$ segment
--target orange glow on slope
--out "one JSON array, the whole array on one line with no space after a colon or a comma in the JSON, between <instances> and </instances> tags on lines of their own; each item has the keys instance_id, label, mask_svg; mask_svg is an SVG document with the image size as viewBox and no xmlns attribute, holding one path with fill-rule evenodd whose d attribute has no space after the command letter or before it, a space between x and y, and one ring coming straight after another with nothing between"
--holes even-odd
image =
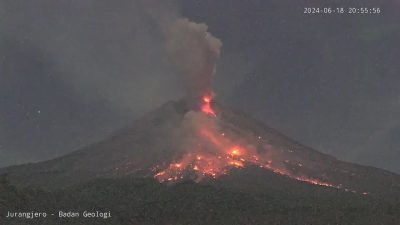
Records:
<instances>
[{"instance_id":1,"label":"orange glow on slope","mask_svg":"<svg viewBox=\"0 0 400 225\"><path fill-rule=\"evenodd\" d=\"M280 175L299 181L314 185L335 188L353 192L352 190L344 188L340 185L331 184L325 181L307 176L298 171L294 172L292 167L295 165L297 169L302 168L304 164L297 162L292 162L289 160L274 158L265 153L269 150L259 152L256 148L251 145L238 145L238 141L231 137L226 133L222 133L213 126L206 125L206 123L199 123L195 129L196 140L199 140L190 147L196 149L188 149L187 153L183 154L180 159L174 162L154 175L155 178L161 182L176 182L185 178L191 179L198 182L205 178L217 178L222 175L228 174L231 169L236 168L240 169L250 165L257 166L260 168L268 170ZM203 98L203 104L201 110L205 115L211 115L216 116L210 104L212 99L207 96ZM261 137L257 135L250 143L260 141ZM209 117L210 120L216 123L216 121L213 117Z\"/></svg>"},{"instance_id":2,"label":"orange glow on slope","mask_svg":"<svg viewBox=\"0 0 400 225\"><path fill-rule=\"evenodd\" d=\"M234 147L230 150L230 154L233 156L239 156L241 153L238 147Z\"/></svg>"},{"instance_id":3,"label":"orange glow on slope","mask_svg":"<svg viewBox=\"0 0 400 225\"><path fill-rule=\"evenodd\" d=\"M230 165L240 168L244 167L244 164L242 162L238 161L233 161L229 162Z\"/></svg>"},{"instance_id":4,"label":"orange glow on slope","mask_svg":"<svg viewBox=\"0 0 400 225\"><path fill-rule=\"evenodd\" d=\"M201 111L207 115L217 116L216 115L214 111L211 107L211 103L212 99L210 96L204 96L202 100Z\"/></svg>"},{"instance_id":5,"label":"orange glow on slope","mask_svg":"<svg viewBox=\"0 0 400 225\"><path fill-rule=\"evenodd\" d=\"M207 135L201 135L200 137L208 139L210 143L214 145L217 150L213 152L203 152L201 151L197 154L185 154L179 161L171 163L167 168L155 174L155 178L162 182L175 182L184 178L184 177L199 181L206 177L212 178L216 178L222 175L228 174L230 169L235 168L243 168L247 165L254 165L273 172L277 174L291 178L296 180L314 185L343 189L340 185L336 185L317 179L305 176L306 175L295 175L279 163L274 164L274 162L265 155L257 153L256 151L249 149L243 149L242 147L234 146L227 148L223 147L231 141L224 139L219 140L217 135L215 135L211 132L207 132Z\"/></svg>"},{"instance_id":6,"label":"orange glow on slope","mask_svg":"<svg viewBox=\"0 0 400 225\"><path fill-rule=\"evenodd\" d=\"M343 189L340 185L336 185L317 179L305 176L306 175L295 175L282 166L274 165L273 161L272 161L265 156L254 152L251 154L247 154L252 151L247 150L245 151L236 146L225 148L225 151L218 150L212 153L192 154L186 154L177 162L172 163L165 169L154 175L161 182L174 182L184 178L185 177L190 178L196 181L199 181L205 177L216 178L222 175L228 174L230 169L235 168L243 168L247 165L254 165L273 172L277 174L291 178L296 180L314 185ZM222 139L220 143L226 143ZM214 136L212 139L217 137Z\"/></svg>"}]
</instances>

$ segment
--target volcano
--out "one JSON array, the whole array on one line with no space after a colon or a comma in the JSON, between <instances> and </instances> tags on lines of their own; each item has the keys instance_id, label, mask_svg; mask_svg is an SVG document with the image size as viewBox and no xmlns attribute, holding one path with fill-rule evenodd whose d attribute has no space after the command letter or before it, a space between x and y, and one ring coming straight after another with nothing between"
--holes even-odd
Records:
<instances>
[{"instance_id":1,"label":"volcano","mask_svg":"<svg viewBox=\"0 0 400 225\"><path fill-rule=\"evenodd\" d=\"M217 101L212 86L222 42L207 31L208 27L203 23L196 23L184 18L173 21L164 29L166 51L172 63L183 78L185 89L184 100L168 102L104 140L59 158L43 162L5 168L0 170L0 174L7 174L10 181L17 186L26 186L45 189L57 189L84 183L97 178L112 178L131 177L139 179L152 179L164 185L174 185L188 181L198 184L243 191L251 193L258 192L262 193L266 190L282 190L300 192L312 190L330 193L342 192L360 196L370 195L387 197L400 196L400 176L386 171L340 161L333 157L304 146L245 114L229 108Z\"/></svg>"},{"instance_id":2,"label":"volcano","mask_svg":"<svg viewBox=\"0 0 400 225\"><path fill-rule=\"evenodd\" d=\"M285 136L242 112L238 112L210 99L203 100L204 104L197 110L190 109L186 101L172 101L149 113L106 139L59 158L48 161L4 168L0 170L0 174L7 174L10 181L17 186L51 189L63 188L98 178L116 178L120 177L149 178L166 185L173 185L190 180L197 183L250 192L262 192L268 189L280 190L287 189L303 190L309 188L333 192L346 192L362 196L366 195L387 197L400 195L400 176L380 169L345 162L307 147Z\"/></svg>"}]
</instances>

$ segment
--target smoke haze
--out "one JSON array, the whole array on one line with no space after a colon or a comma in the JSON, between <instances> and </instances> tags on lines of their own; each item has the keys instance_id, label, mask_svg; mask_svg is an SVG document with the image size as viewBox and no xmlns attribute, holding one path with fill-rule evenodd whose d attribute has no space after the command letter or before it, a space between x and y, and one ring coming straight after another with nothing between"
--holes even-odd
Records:
<instances>
[{"instance_id":1,"label":"smoke haze","mask_svg":"<svg viewBox=\"0 0 400 225\"><path fill-rule=\"evenodd\" d=\"M183 75L184 79L186 94L189 99L201 99L204 95L213 96L212 86L213 76L215 73L215 68L216 60L220 53L221 41L210 34L207 30L207 25L203 24L204 23L197 24L186 19L179 19L171 25L166 34L166 42L167 50L173 63L177 68L179 72Z\"/></svg>"},{"instance_id":2,"label":"smoke haze","mask_svg":"<svg viewBox=\"0 0 400 225\"><path fill-rule=\"evenodd\" d=\"M1 131L0 165L5 165L54 157L88 144L105 136L114 130L124 126L135 118L169 100L180 98L183 94L181 77L176 75L175 68L171 66L166 53L163 29L158 19L167 15L171 18L177 14L174 1L118 1L118 4L103 0L75 1L54 1L50 0L28 1L13 1L1 0L0 5L0 50L1 54L0 77L0 88L1 100L0 105Z\"/></svg>"}]
</instances>

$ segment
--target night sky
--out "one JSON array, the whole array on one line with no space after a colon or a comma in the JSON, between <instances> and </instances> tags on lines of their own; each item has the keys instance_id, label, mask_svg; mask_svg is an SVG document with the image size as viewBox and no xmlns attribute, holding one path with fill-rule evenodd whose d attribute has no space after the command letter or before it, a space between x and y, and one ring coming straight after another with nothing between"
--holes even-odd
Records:
<instances>
[{"instance_id":1,"label":"night sky","mask_svg":"<svg viewBox=\"0 0 400 225\"><path fill-rule=\"evenodd\" d=\"M215 79L215 90L218 101L249 114L304 144L344 160L370 165L400 173L400 42L400 3L396 1L323 1L325 5L342 6L380 7L383 12L379 15L303 15L304 7L321 6L321 1L243 0L183 0L173 3L132 0L108 1L104 0L72 1L40 0L36 1L0 0L0 166L39 161L59 156L101 139L163 103L183 96L182 81L166 56L162 29L153 14L175 14L208 24L211 33L222 41L223 45Z\"/></svg>"}]
</instances>

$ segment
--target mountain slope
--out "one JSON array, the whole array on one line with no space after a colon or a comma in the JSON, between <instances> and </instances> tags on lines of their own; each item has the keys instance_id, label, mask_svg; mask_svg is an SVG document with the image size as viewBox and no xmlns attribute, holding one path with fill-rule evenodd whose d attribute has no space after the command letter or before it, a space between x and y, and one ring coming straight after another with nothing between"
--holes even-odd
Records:
<instances>
[{"instance_id":1,"label":"mountain slope","mask_svg":"<svg viewBox=\"0 0 400 225\"><path fill-rule=\"evenodd\" d=\"M359 195L366 194L383 197L400 196L400 176L383 170L344 162L306 147L286 137L278 132L243 114L229 109L217 103L213 103L213 107L217 113L221 130L235 137L240 137L239 143L252 143L260 154L268 154L273 159L275 168L261 168L250 163L242 168L233 168L216 179L207 177L199 182L248 192L253 191L262 192L266 187L278 190L285 189L289 191L293 189L306 190L314 180L321 182L329 182L333 187L322 187L322 190L350 192L355 192ZM178 102L169 102L103 141L91 145L68 155L45 162L10 167L1 169L0 174L7 174L10 181L18 186L28 186L49 189L65 188L69 186L101 177L118 177L130 175L136 177L154 177L155 168L164 167L182 156L177 143L176 131L180 126L189 110L183 100ZM316 185L318 187L327 185Z\"/></svg>"},{"instance_id":2,"label":"mountain slope","mask_svg":"<svg viewBox=\"0 0 400 225\"><path fill-rule=\"evenodd\" d=\"M125 177L117 179L97 179L82 185L77 185L57 192L18 191L18 201L24 203L16 209L29 211L33 209L57 214L59 209L67 213L71 208L75 212L82 212L86 210L96 210L102 212L111 212L111 218L65 218L49 217L45 219L5 219L6 224L14 225L31 224L65 224L72 225L77 224L137 225L163 224L168 225L185 224L198 225L208 224L212 225L223 224L250 225L273 224L287 225L300 224L324 225L328 224L353 225L397 225L399 220L399 203L389 203L368 197L338 192L327 195L310 192L306 195L300 196L282 192L278 193L267 190L262 194L241 192L217 188L207 185L200 185L191 181L185 182L170 186L163 185L151 179L145 179ZM3 191L0 195L0 200L3 196ZM8 192L15 193L15 189Z\"/></svg>"}]
</instances>

